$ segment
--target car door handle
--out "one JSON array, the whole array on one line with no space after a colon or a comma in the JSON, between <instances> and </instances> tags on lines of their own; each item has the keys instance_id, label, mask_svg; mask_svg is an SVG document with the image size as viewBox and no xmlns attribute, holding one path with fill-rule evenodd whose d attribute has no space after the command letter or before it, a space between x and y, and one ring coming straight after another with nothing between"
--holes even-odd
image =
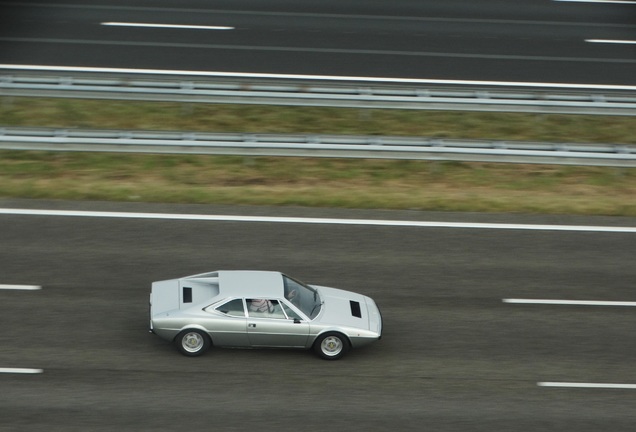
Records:
<instances>
[{"instance_id":1,"label":"car door handle","mask_svg":"<svg viewBox=\"0 0 636 432\"><path fill-rule=\"evenodd\" d=\"M247 325L249 326L247 327L256 328L256 324L251 323Z\"/></svg>"}]
</instances>

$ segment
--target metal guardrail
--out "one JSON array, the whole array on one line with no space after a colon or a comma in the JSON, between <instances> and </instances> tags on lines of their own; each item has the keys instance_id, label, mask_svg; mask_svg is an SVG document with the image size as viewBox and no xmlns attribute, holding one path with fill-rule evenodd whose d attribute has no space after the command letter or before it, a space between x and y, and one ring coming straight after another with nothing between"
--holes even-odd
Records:
<instances>
[{"instance_id":1,"label":"metal guardrail","mask_svg":"<svg viewBox=\"0 0 636 432\"><path fill-rule=\"evenodd\" d=\"M470 111L576 114L635 116L636 112L636 96L633 91L601 89L560 89L553 87L510 87L451 85L386 85L348 82L337 83L317 80L301 81L274 79L255 81L226 78L191 79L190 77L159 79L149 74L147 78L141 79L136 76L111 74L107 77L89 75L67 76L17 75L6 72L0 75L0 96L79 98L196 103L260 104L322 107Z\"/></svg>"},{"instance_id":2,"label":"metal guardrail","mask_svg":"<svg viewBox=\"0 0 636 432\"><path fill-rule=\"evenodd\" d=\"M56 151L156 153L224 155L320 157L349 158L372 158L451 161L522 163L626 167L636 167L636 146L600 144L575 144L436 139L408 137L325 135L226 134L218 133L89 130L34 128L0 128L0 149Z\"/></svg>"}]
</instances>

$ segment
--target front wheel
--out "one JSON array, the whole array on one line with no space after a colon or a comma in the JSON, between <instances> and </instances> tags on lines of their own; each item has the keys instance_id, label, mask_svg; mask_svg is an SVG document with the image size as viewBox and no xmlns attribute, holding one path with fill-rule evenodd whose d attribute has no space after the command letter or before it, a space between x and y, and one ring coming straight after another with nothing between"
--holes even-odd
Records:
<instances>
[{"instance_id":1,"label":"front wheel","mask_svg":"<svg viewBox=\"0 0 636 432\"><path fill-rule=\"evenodd\" d=\"M314 345L314 350L317 355L324 359L331 360L337 360L344 356L350 348L349 340L343 334L335 332L328 332L318 337Z\"/></svg>"},{"instance_id":2,"label":"front wheel","mask_svg":"<svg viewBox=\"0 0 636 432\"><path fill-rule=\"evenodd\" d=\"M197 356L201 355L207 351L211 344L210 338L205 332L195 329L188 329L190 330L185 330L178 334L175 340L176 346L180 353L187 356Z\"/></svg>"}]
</instances>

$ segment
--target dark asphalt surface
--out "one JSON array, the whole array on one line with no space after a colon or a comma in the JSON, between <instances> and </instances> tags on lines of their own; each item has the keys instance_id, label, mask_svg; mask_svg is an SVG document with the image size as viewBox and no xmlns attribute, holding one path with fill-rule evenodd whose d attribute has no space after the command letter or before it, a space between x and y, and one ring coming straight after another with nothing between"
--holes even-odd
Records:
<instances>
[{"instance_id":1,"label":"dark asphalt surface","mask_svg":"<svg viewBox=\"0 0 636 432\"><path fill-rule=\"evenodd\" d=\"M368 1L262 1L244 0L222 1L145 1L139 0L62 2L28 1L0 2L0 64L24 64L238 72L313 74L348 76L607 84L636 84L636 46L589 43L585 39L636 40L636 5L569 3L540 0ZM233 26L231 31L106 27L100 23L113 21L150 23Z\"/></svg>"},{"instance_id":2,"label":"dark asphalt surface","mask_svg":"<svg viewBox=\"0 0 636 432\"><path fill-rule=\"evenodd\" d=\"M538 387L540 381L634 383L635 308L509 305L502 303L503 297L635 301L634 234L506 230L492 230L183 221L0 215L0 284L42 285L42 291L1 291L0 368L41 368L45 372L36 375L0 374L0 431L81 431L266 430L291 430L578 431L633 431L636 420L635 390L559 389ZM210 270L235 268L277 269L311 283L335 286L371 295L382 309L385 322L384 339L337 362L326 362L305 351L214 349L201 358L183 358L173 347L147 332L147 302L151 282ZM181 206L0 200L0 208L46 208L222 214L268 215L419 220L636 226L635 218L585 218L330 210L287 208Z\"/></svg>"}]
</instances>

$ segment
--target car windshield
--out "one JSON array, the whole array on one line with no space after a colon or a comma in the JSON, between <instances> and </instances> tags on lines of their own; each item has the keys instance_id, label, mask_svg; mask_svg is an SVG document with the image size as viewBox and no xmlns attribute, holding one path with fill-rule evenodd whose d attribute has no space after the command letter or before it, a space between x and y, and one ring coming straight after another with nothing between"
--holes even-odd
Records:
<instances>
[{"instance_id":1,"label":"car windshield","mask_svg":"<svg viewBox=\"0 0 636 432\"><path fill-rule=\"evenodd\" d=\"M287 276L283 275L284 285L284 290L285 298L302 311L305 315L311 319L315 318L320 311L322 303L320 296L317 290L291 278Z\"/></svg>"}]
</instances>

